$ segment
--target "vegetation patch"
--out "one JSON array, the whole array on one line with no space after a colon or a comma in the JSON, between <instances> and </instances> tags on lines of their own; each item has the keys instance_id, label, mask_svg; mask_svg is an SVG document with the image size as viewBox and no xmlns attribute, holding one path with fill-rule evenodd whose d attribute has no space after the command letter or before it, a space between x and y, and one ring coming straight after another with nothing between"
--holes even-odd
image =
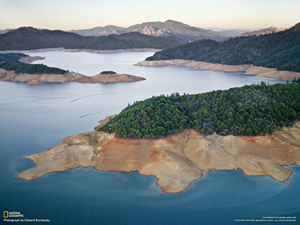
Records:
<instances>
[{"instance_id":1,"label":"vegetation patch","mask_svg":"<svg viewBox=\"0 0 300 225\"><path fill-rule=\"evenodd\" d=\"M263 81L260 85L253 85L221 91L221 90L200 94L191 95L187 94L181 95L177 93L170 96L163 96L153 97L144 101L136 102L132 105L127 107L118 115L97 130L111 133L115 132L118 137L129 138L159 138L179 132L186 128L194 129L205 135L210 135L214 133L221 135L245 135L250 136L270 134L284 126L292 126L295 121L300 121L300 79L291 83L283 84L266 85Z\"/></svg>"},{"instance_id":2,"label":"vegetation patch","mask_svg":"<svg viewBox=\"0 0 300 225\"><path fill-rule=\"evenodd\" d=\"M103 71L99 74L118 74L116 72L112 71Z\"/></svg>"},{"instance_id":3,"label":"vegetation patch","mask_svg":"<svg viewBox=\"0 0 300 225\"><path fill-rule=\"evenodd\" d=\"M22 53L11 53L1 54L0 52L0 62L11 60L18 60L22 57L27 57L30 56Z\"/></svg>"},{"instance_id":4,"label":"vegetation patch","mask_svg":"<svg viewBox=\"0 0 300 225\"><path fill-rule=\"evenodd\" d=\"M19 73L36 74L63 74L69 72L58 68L50 67L40 64L29 64L20 62L16 60L10 60L8 61L7 61L0 63L0 68L2 68L6 70L15 71L15 73Z\"/></svg>"}]
</instances>

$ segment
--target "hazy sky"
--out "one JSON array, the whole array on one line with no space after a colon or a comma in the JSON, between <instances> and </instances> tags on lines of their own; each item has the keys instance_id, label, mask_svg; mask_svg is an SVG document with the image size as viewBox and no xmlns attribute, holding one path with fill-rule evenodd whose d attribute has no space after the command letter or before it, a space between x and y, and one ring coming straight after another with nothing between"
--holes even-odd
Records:
<instances>
[{"instance_id":1,"label":"hazy sky","mask_svg":"<svg viewBox=\"0 0 300 225\"><path fill-rule=\"evenodd\" d=\"M91 28L97 26L104 26L109 24L126 27L137 23L153 21L163 21L171 19L199 27L249 28L260 28L267 27L272 25L278 27L289 27L300 21L300 0L179 0L92 0L0 0L0 29L15 28L22 26L32 26L37 28L58 29L66 30Z\"/></svg>"}]
</instances>

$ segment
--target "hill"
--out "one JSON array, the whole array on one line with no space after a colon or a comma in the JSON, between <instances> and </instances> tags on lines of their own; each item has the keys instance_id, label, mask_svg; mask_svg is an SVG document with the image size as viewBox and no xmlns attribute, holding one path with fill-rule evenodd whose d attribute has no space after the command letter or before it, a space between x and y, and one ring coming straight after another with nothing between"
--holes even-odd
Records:
<instances>
[{"instance_id":1,"label":"hill","mask_svg":"<svg viewBox=\"0 0 300 225\"><path fill-rule=\"evenodd\" d=\"M18 60L23 57L28 57L28 55L21 53L11 53L1 54L0 52L0 62L12 60Z\"/></svg>"},{"instance_id":2,"label":"hill","mask_svg":"<svg viewBox=\"0 0 300 225\"><path fill-rule=\"evenodd\" d=\"M113 133L115 132L118 137L129 138L159 138L179 132L186 128L194 129L205 135L210 135L214 133L221 135L246 135L250 136L270 134L284 126L292 126L295 121L300 121L300 82L294 82L290 84L277 84L269 86L262 82L260 85L245 86L241 88L234 88L223 91L214 91L202 94L191 95L185 94L181 96L177 93L167 97L163 96L153 97L144 101L134 103L133 105L126 108L118 115L97 130Z\"/></svg>"},{"instance_id":3,"label":"hill","mask_svg":"<svg viewBox=\"0 0 300 225\"><path fill-rule=\"evenodd\" d=\"M119 35L113 35L97 37L86 37L73 33L56 30L53 31L36 29L31 27L21 27L21 28L7 32L7 33L0 35L0 50L30 50L48 48L57 48L62 47L68 49L82 49L105 50L125 49L140 48L150 48L163 49L180 45L185 43L185 42L175 37L155 37L144 35L140 33L127 33Z\"/></svg>"},{"instance_id":4,"label":"hill","mask_svg":"<svg viewBox=\"0 0 300 225\"><path fill-rule=\"evenodd\" d=\"M127 33L126 28L110 25L106 25L108 26L100 27L96 27L89 29L88 29L70 30L69 32L75 33L84 36L96 36L94 37L100 36L104 36L112 34L118 34Z\"/></svg>"},{"instance_id":5,"label":"hill","mask_svg":"<svg viewBox=\"0 0 300 225\"><path fill-rule=\"evenodd\" d=\"M72 30L70 31L84 36L99 36L113 34L118 34L130 32L138 32L143 34L148 35L159 37L163 37L174 36L179 38L185 41L193 41L206 38L214 40L221 41L227 39L232 36L225 33L209 30L201 28L190 26L186 24L172 20L168 20L164 22L147 22L140 24L133 25L127 28L114 26L111 25L103 27L96 27L91 29L77 30Z\"/></svg>"},{"instance_id":6,"label":"hill","mask_svg":"<svg viewBox=\"0 0 300 225\"><path fill-rule=\"evenodd\" d=\"M37 74L64 74L68 72L68 71L53 67L49 67L42 64L29 64L17 61L23 57L28 57L28 55L20 53L11 53L1 54L0 52L0 68L10 71L14 71L16 73Z\"/></svg>"},{"instance_id":7,"label":"hill","mask_svg":"<svg viewBox=\"0 0 300 225\"><path fill-rule=\"evenodd\" d=\"M211 40L201 40L190 43L155 53L154 56L147 58L148 61L159 60L181 59L198 61L202 61L210 63L218 63L228 65L252 64L256 66L260 66L290 71L300 72L300 22L290 29L276 33L257 36L240 37L232 38L223 42L219 42Z\"/></svg>"},{"instance_id":8,"label":"hill","mask_svg":"<svg viewBox=\"0 0 300 225\"><path fill-rule=\"evenodd\" d=\"M279 28L272 26L268 28L267 28L254 31L242 33L240 36L251 36L256 35L256 36L268 34L273 33L275 33L286 30L285 28Z\"/></svg>"},{"instance_id":9,"label":"hill","mask_svg":"<svg viewBox=\"0 0 300 225\"><path fill-rule=\"evenodd\" d=\"M11 30L13 29L6 29L4 30L0 30L0 34L2 34L6 33Z\"/></svg>"},{"instance_id":10,"label":"hill","mask_svg":"<svg viewBox=\"0 0 300 225\"><path fill-rule=\"evenodd\" d=\"M11 71L13 71L16 73L36 74L64 74L68 72L68 71L53 67L49 67L42 64L29 64L20 62L16 60L11 60L9 61L1 62L0 64L0 68Z\"/></svg>"}]
</instances>

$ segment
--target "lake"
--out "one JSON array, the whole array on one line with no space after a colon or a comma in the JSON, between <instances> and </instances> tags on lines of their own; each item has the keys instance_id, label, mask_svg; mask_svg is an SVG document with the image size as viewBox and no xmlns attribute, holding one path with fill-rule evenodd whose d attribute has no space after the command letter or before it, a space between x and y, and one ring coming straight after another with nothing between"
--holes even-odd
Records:
<instances>
[{"instance_id":1,"label":"lake","mask_svg":"<svg viewBox=\"0 0 300 225\"><path fill-rule=\"evenodd\" d=\"M155 95L168 94L175 92L192 94L259 83L263 81L270 84L285 82L280 80L248 76L243 73L230 73L201 70L183 67L137 67L132 65L153 54L149 52L133 52L102 54L96 54L80 52L68 52L51 51L28 53L32 56L45 56L45 60L36 62L77 72L90 76L108 70L144 77L145 81L130 83L98 84L69 83L63 84L47 84L32 86L21 83L0 82L0 150L1 154L0 163L0 210L20 212L27 219L50 219L52 224L176 224L241 224L250 223L242 220L260 219L264 217L289 216L300 217L300 168L296 166L288 166L294 173L286 183L280 183L267 176L252 177L246 176L240 171L213 171L191 185L187 190L176 194L164 194L155 183L156 179L152 176L143 176L134 171L130 173L97 171L92 168L79 168L68 171L52 173L33 181L27 181L17 178L18 173L33 166L33 162L22 157L44 151L53 146L61 143L61 138L92 130L104 116L118 113L129 104Z\"/></svg>"}]
</instances>

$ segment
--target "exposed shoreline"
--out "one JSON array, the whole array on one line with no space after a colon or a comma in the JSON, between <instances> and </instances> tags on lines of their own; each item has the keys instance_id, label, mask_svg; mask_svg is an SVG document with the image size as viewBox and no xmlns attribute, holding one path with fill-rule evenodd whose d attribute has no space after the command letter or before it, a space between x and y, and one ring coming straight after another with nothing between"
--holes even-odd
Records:
<instances>
[{"instance_id":1,"label":"exposed shoreline","mask_svg":"<svg viewBox=\"0 0 300 225\"><path fill-rule=\"evenodd\" d=\"M248 75L252 75L260 77L273 78L292 81L295 78L300 78L300 73L296 72L288 71L279 71L274 68L258 67L250 64L238 65L227 65L211 63L190 60L176 59L171 60L166 60L146 61L142 61L133 65L138 66L147 66L151 67L162 66L184 66L188 67L214 71L233 72L244 72Z\"/></svg>"},{"instance_id":2,"label":"exposed shoreline","mask_svg":"<svg viewBox=\"0 0 300 225\"><path fill-rule=\"evenodd\" d=\"M300 122L295 122L294 127L283 127L281 131L276 131L272 135L258 136L222 136L215 134L206 137L191 129L173 135L158 139L128 139L116 138L114 134L97 131L88 132L64 138L61 144L55 146L46 151L31 155L25 157L35 162L36 166L17 174L20 179L33 180L51 172L68 170L79 167L92 167L100 171L109 171L128 172L137 171L143 175L154 175L157 179L156 183L165 193L178 193L189 187L190 183L201 178L204 172L208 173L214 170L234 170L241 169L246 175L253 176L269 175L277 181L284 182L290 178L292 171L284 167L288 165L300 165ZM101 126L110 119L108 117L101 121Z\"/></svg>"},{"instance_id":3,"label":"exposed shoreline","mask_svg":"<svg viewBox=\"0 0 300 225\"><path fill-rule=\"evenodd\" d=\"M145 80L145 78L126 74L98 74L94 76L89 77L78 73L72 72L67 73L63 74L37 74L15 73L14 71L10 71L0 68L0 81L17 82L24 82L29 85L35 85L47 83L58 83L62 84L73 81L74 82L95 84L96 83L106 83L129 82L133 82Z\"/></svg>"},{"instance_id":4,"label":"exposed shoreline","mask_svg":"<svg viewBox=\"0 0 300 225\"><path fill-rule=\"evenodd\" d=\"M46 59L44 57L36 56L31 57L33 56L28 56L26 57L22 57L18 60L21 62L30 64L31 63L35 61Z\"/></svg>"},{"instance_id":5,"label":"exposed shoreline","mask_svg":"<svg viewBox=\"0 0 300 225\"><path fill-rule=\"evenodd\" d=\"M131 52L156 52L161 51L161 49L147 48L143 48L125 49L107 50L102 50L84 49L74 49L56 48L46 48L42 49L26 50L8 50L0 51L0 53L20 53L39 52L54 51L73 52L80 52L99 53L112 53Z\"/></svg>"}]
</instances>

